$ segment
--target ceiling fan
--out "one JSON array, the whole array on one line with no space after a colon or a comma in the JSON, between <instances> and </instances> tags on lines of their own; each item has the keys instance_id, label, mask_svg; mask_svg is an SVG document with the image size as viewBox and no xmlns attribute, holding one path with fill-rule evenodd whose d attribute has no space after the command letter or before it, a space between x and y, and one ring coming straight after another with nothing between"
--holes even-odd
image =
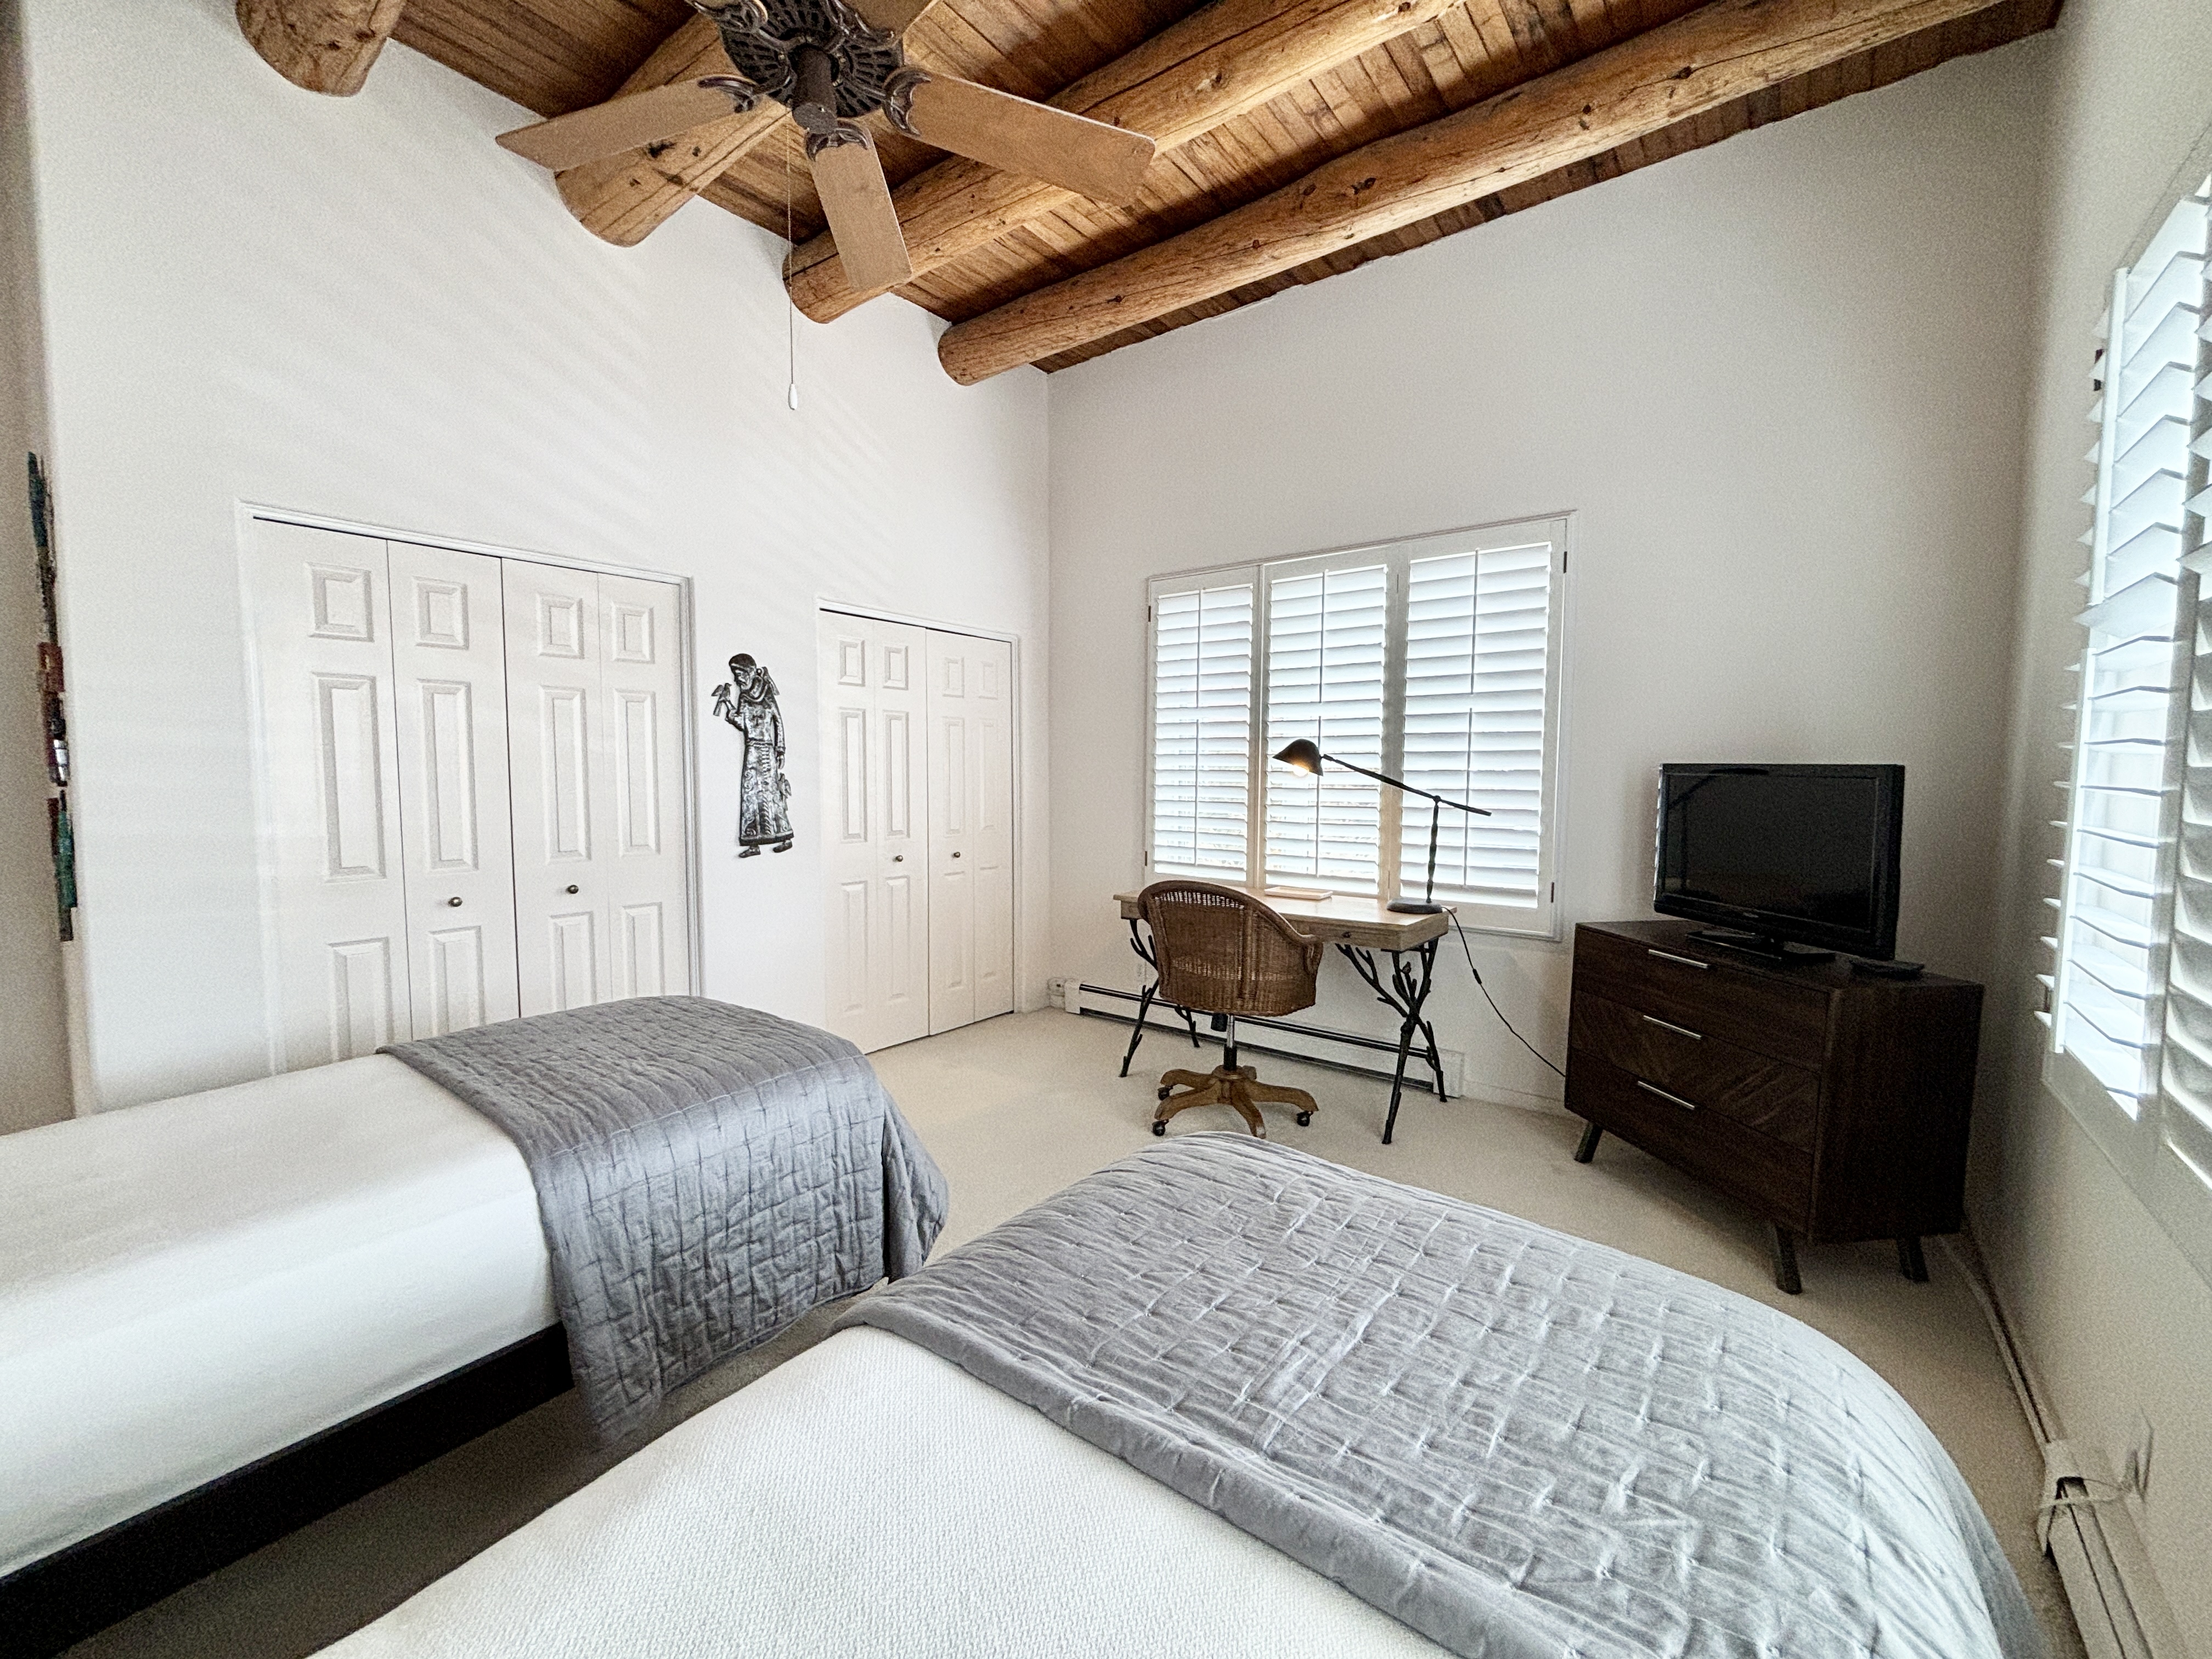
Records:
<instances>
[{"instance_id":1,"label":"ceiling fan","mask_svg":"<svg viewBox=\"0 0 2212 1659\"><path fill-rule=\"evenodd\" d=\"M896 286L911 278L912 269L883 168L860 118L879 110L892 126L923 143L1118 205L1133 201L1156 147L1152 138L969 82L907 64L900 35L927 6L924 0L692 0L693 8L714 23L737 74L711 76L623 96L500 136L501 145L550 168L560 169L663 141L769 99L787 107L803 131L812 175L850 285L864 294Z\"/></svg>"}]
</instances>

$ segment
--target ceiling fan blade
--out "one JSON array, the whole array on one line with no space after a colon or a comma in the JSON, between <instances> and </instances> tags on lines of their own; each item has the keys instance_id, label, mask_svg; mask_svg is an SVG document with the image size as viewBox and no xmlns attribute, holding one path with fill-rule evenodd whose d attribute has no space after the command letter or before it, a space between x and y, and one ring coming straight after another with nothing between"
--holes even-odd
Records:
<instances>
[{"instance_id":1,"label":"ceiling fan blade","mask_svg":"<svg viewBox=\"0 0 2212 1659\"><path fill-rule=\"evenodd\" d=\"M558 170L666 139L733 113L733 94L716 80L678 82L664 87L618 98L498 136L499 144L547 167Z\"/></svg>"},{"instance_id":2,"label":"ceiling fan blade","mask_svg":"<svg viewBox=\"0 0 2212 1659\"><path fill-rule=\"evenodd\" d=\"M863 139L820 147L811 157L813 177L849 286L864 294L897 286L912 278L912 269L895 207L872 142Z\"/></svg>"},{"instance_id":3,"label":"ceiling fan blade","mask_svg":"<svg viewBox=\"0 0 2212 1659\"><path fill-rule=\"evenodd\" d=\"M873 27L902 33L934 0L848 0L849 3Z\"/></svg>"},{"instance_id":4,"label":"ceiling fan blade","mask_svg":"<svg viewBox=\"0 0 2212 1659\"><path fill-rule=\"evenodd\" d=\"M904 125L921 141L1009 172L1043 179L1103 202L1122 204L1133 201L1157 148L1152 138L957 78L931 74L915 86Z\"/></svg>"}]
</instances>

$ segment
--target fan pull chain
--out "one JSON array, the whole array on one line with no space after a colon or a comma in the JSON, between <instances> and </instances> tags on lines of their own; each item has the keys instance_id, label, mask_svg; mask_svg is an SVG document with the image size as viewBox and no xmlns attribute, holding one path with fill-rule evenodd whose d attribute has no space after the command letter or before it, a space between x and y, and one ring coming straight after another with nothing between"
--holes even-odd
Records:
<instances>
[{"instance_id":1,"label":"fan pull chain","mask_svg":"<svg viewBox=\"0 0 2212 1659\"><path fill-rule=\"evenodd\" d=\"M795 412L799 409L799 391L796 371L796 327L797 307L791 291L791 259L796 252L793 234L792 185L790 150L787 144L784 154L787 257L784 264L784 278L787 294L787 402L789 409Z\"/></svg>"}]
</instances>

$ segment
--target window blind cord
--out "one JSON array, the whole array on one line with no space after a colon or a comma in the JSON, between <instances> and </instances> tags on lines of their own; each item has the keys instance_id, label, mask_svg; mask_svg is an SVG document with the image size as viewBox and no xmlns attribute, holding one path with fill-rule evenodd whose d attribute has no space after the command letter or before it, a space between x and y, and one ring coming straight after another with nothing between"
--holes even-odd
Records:
<instances>
[{"instance_id":1,"label":"window blind cord","mask_svg":"<svg viewBox=\"0 0 2212 1659\"><path fill-rule=\"evenodd\" d=\"M1504 1029L1547 1067L1565 1079L1565 1073L1518 1032L1497 1003L1476 967L1466 932L1455 911L1451 911L1453 926L1462 945L1474 983Z\"/></svg>"}]
</instances>

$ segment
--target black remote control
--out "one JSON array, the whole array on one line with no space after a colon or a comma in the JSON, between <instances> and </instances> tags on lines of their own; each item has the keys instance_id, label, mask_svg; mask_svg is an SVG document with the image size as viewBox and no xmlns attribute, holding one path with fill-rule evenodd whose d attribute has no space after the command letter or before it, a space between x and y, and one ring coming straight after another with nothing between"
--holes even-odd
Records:
<instances>
[{"instance_id":1,"label":"black remote control","mask_svg":"<svg viewBox=\"0 0 2212 1659\"><path fill-rule=\"evenodd\" d=\"M1850 969L1855 974L1873 977L1903 980L1919 977L1924 972L1924 964L1914 962L1853 959Z\"/></svg>"}]
</instances>

